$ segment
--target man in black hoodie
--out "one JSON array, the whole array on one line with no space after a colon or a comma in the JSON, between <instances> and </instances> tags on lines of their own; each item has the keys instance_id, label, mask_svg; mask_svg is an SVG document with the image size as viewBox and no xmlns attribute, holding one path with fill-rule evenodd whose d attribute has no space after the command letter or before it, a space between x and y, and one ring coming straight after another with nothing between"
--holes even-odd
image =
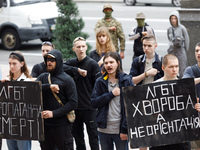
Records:
<instances>
[{"instance_id":1,"label":"man in black hoodie","mask_svg":"<svg viewBox=\"0 0 200 150\"><path fill-rule=\"evenodd\" d=\"M45 140L42 144L42 150L54 150L56 146L60 150L73 150L73 137L71 133L71 124L66 117L66 114L72 110L76 109L77 105L77 96L76 87L74 82L72 78L63 71L63 67L62 54L59 50L53 50L48 52L44 57L45 63L47 66L47 72L40 75L37 79L37 81L41 81L42 85L43 108L42 116L44 119L44 124ZM61 101L63 106L57 101L55 93ZM50 83L48 78L50 74Z\"/></svg>"}]
</instances>

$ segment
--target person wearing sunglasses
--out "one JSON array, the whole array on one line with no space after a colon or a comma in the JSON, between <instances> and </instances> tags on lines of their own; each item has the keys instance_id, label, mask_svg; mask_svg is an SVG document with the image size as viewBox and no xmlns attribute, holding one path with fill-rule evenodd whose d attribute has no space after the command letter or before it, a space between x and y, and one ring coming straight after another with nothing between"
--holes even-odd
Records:
<instances>
[{"instance_id":1,"label":"person wearing sunglasses","mask_svg":"<svg viewBox=\"0 0 200 150\"><path fill-rule=\"evenodd\" d=\"M65 69L67 67L63 67L65 72L71 76L74 80L76 84L78 96L78 106L76 110L75 109L76 118L75 122L73 124L73 128L72 132L75 139L76 145L76 150L86 150L86 146L84 138L84 123L86 126L89 139L90 147L93 150L99 150L98 134L97 130L96 115L96 110L92 108L91 103L91 95L96 79L101 76L100 68L97 62L88 56L86 55L87 47L85 39L81 37L77 37L73 42L73 50L76 54L77 58L70 59L65 62L64 61L64 66L68 66L68 69ZM80 69L86 71L81 74Z\"/></svg>"},{"instance_id":2,"label":"person wearing sunglasses","mask_svg":"<svg viewBox=\"0 0 200 150\"><path fill-rule=\"evenodd\" d=\"M73 137L71 133L71 128L72 124L69 121L66 116L69 112L76 109L78 101L76 89L76 85L71 77L63 71L63 59L62 54L59 50L53 49L47 53L44 57L45 64L47 68L47 72L40 75L36 80L41 82L42 86L42 90L43 106L42 116L44 119L44 125L45 141L42 141L40 145L42 150L55 150L57 146L57 150L73 150Z\"/></svg>"},{"instance_id":3,"label":"person wearing sunglasses","mask_svg":"<svg viewBox=\"0 0 200 150\"><path fill-rule=\"evenodd\" d=\"M34 80L41 74L45 72L47 72L45 63L44 62L40 62L42 63L35 64L32 69L31 74L33 80ZM42 44L41 49L43 58L49 51L51 51L52 49L56 49L55 48L54 44L48 41L44 41Z\"/></svg>"}]
</instances>

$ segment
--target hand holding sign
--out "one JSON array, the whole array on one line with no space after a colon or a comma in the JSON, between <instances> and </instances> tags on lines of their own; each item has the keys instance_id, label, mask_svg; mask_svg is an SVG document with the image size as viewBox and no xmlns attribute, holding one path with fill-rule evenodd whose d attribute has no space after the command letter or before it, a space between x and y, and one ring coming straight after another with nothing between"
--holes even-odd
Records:
<instances>
[{"instance_id":1,"label":"hand holding sign","mask_svg":"<svg viewBox=\"0 0 200 150\"><path fill-rule=\"evenodd\" d=\"M198 111L200 111L200 107L199 98L197 98L197 103L195 105L195 109Z\"/></svg>"},{"instance_id":2,"label":"hand holding sign","mask_svg":"<svg viewBox=\"0 0 200 150\"><path fill-rule=\"evenodd\" d=\"M120 136L121 140L128 140L128 138L127 134L120 133Z\"/></svg>"},{"instance_id":3,"label":"hand holding sign","mask_svg":"<svg viewBox=\"0 0 200 150\"><path fill-rule=\"evenodd\" d=\"M46 119L51 118L53 118L53 112L51 111L45 110L47 111L43 111L42 114L42 118Z\"/></svg>"}]
</instances>

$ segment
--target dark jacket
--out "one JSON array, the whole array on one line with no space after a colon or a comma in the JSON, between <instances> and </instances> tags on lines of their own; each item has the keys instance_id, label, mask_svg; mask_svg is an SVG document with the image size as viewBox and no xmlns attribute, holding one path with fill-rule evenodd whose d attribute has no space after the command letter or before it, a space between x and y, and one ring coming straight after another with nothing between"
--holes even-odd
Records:
<instances>
[{"instance_id":1,"label":"dark jacket","mask_svg":"<svg viewBox=\"0 0 200 150\"><path fill-rule=\"evenodd\" d=\"M97 62L102 58L100 56L97 52L97 50L94 50L90 52L88 56L93 59ZM120 58L120 65L122 69L122 63L121 58L118 52L115 53L117 53L119 58Z\"/></svg>"},{"instance_id":2,"label":"dark jacket","mask_svg":"<svg viewBox=\"0 0 200 150\"><path fill-rule=\"evenodd\" d=\"M140 56L135 58L132 63L130 71L130 75L133 77L137 76L143 73L144 73L145 65L145 61L143 61L145 58L144 59L145 55L140 55ZM154 76L154 81L164 76L164 73L162 69L162 57L156 53L155 54L155 61L153 63L153 68L157 69L160 72L158 73ZM142 84L142 82L143 80L137 84L138 85Z\"/></svg>"},{"instance_id":3,"label":"dark jacket","mask_svg":"<svg viewBox=\"0 0 200 150\"><path fill-rule=\"evenodd\" d=\"M64 71L71 76L74 80L76 84L78 96L78 105L77 109L81 110L86 109L92 109L91 102L91 95L96 79L101 76L100 68L99 67L96 61L87 56L82 60L80 61L79 62L77 58L70 59L65 62L64 61L63 68L64 66ZM84 77L78 73L78 68L80 68L86 70L87 70L87 76Z\"/></svg>"},{"instance_id":4,"label":"dark jacket","mask_svg":"<svg viewBox=\"0 0 200 150\"><path fill-rule=\"evenodd\" d=\"M32 77L36 78L41 74L48 71L46 69L46 64L45 66L44 62L40 62L42 63L35 64L32 69L31 74Z\"/></svg>"},{"instance_id":5,"label":"dark jacket","mask_svg":"<svg viewBox=\"0 0 200 150\"><path fill-rule=\"evenodd\" d=\"M64 126L68 124L70 124L69 123L66 117L66 113L68 113L72 110L76 109L77 105L77 96L76 87L74 82L72 78L63 71L62 53L58 50L53 50L49 52L46 54L51 54L55 56L56 58L56 66L55 70L51 73L51 83L59 85L60 90L59 93L56 93L64 105L65 106L60 105L56 99L55 98L50 88L50 83L49 85L48 77L49 73L47 72L40 75L37 79L37 81L41 81L42 85L43 108L45 110L49 110L53 111L53 118L47 119L44 120L45 126ZM45 63L46 61L46 56L45 58Z\"/></svg>"},{"instance_id":6,"label":"dark jacket","mask_svg":"<svg viewBox=\"0 0 200 150\"><path fill-rule=\"evenodd\" d=\"M97 79L92 93L92 104L93 108L98 108L97 119L98 127L101 128L106 128L107 124L107 118L109 107L109 102L115 97L112 92L113 91L109 92L108 89L108 75L105 75ZM127 133L127 124L126 120L124 103L122 93L122 87L132 86L134 85L132 81L130 76L125 74L126 73L119 73L118 80L119 78L119 87L121 91L120 93L121 111L120 131L120 133L128 134Z\"/></svg>"}]
</instances>

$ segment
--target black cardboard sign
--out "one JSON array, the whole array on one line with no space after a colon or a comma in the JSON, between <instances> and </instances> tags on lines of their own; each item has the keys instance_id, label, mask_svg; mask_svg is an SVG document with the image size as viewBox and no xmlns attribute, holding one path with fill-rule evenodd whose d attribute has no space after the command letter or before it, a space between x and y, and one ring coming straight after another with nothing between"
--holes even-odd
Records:
<instances>
[{"instance_id":1,"label":"black cardboard sign","mask_svg":"<svg viewBox=\"0 0 200 150\"><path fill-rule=\"evenodd\" d=\"M198 113L194 108L196 101L197 103L195 91L194 79L183 79L181 80L176 80L160 82L144 85L134 86L130 87L126 87L123 89L123 93L126 111L129 139L131 148L145 147L154 146L169 145L170 144L181 143L185 141L192 141L200 139L200 129Z\"/></svg>"},{"instance_id":2,"label":"black cardboard sign","mask_svg":"<svg viewBox=\"0 0 200 150\"><path fill-rule=\"evenodd\" d=\"M39 82L25 82L21 81L23 82L10 82L0 83L0 137L3 138L9 139L28 140L44 140L44 134L43 121L41 117L41 113L43 109L42 106L42 100L41 83Z\"/></svg>"}]
</instances>

